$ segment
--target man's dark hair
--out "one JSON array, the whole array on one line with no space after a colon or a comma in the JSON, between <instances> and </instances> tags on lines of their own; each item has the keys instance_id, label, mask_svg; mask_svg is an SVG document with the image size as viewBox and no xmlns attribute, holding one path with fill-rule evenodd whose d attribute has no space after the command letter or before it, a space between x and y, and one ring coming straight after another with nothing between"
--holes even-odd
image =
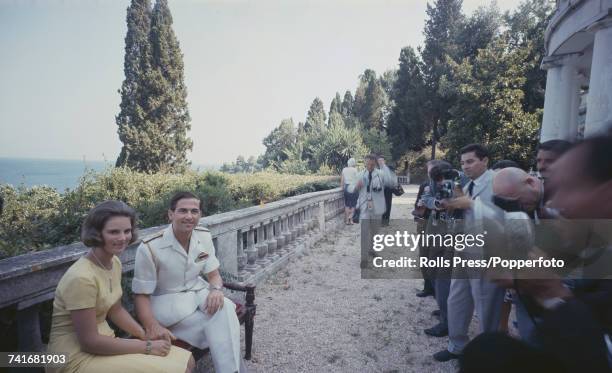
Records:
<instances>
[{"instance_id":1,"label":"man's dark hair","mask_svg":"<svg viewBox=\"0 0 612 373\"><path fill-rule=\"evenodd\" d=\"M599 136L595 137L589 138L575 145L575 148L584 150L584 164L582 165L585 176L589 176L599 183L603 183L612 180L612 136Z\"/></svg>"},{"instance_id":2,"label":"man's dark hair","mask_svg":"<svg viewBox=\"0 0 612 373\"><path fill-rule=\"evenodd\" d=\"M431 180L438 181L442 180L444 178L443 176L445 171L451 170L453 168L451 164L449 162L440 160L437 164L433 166L430 172L430 176Z\"/></svg>"},{"instance_id":3,"label":"man's dark hair","mask_svg":"<svg viewBox=\"0 0 612 373\"><path fill-rule=\"evenodd\" d=\"M377 155L372 153L373 154L370 154L366 155L365 159L366 161L369 160L377 161Z\"/></svg>"},{"instance_id":4,"label":"man's dark hair","mask_svg":"<svg viewBox=\"0 0 612 373\"><path fill-rule=\"evenodd\" d=\"M495 163L491 168L493 170L497 170L512 167L517 168L521 168L519 164L511 160L500 160Z\"/></svg>"},{"instance_id":5,"label":"man's dark hair","mask_svg":"<svg viewBox=\"0 0 612 373\"><path fill-rule=\"evenodd\" d=\"M438 159L432 159L426 162L426 166L430 166L433 167L441 163L442 162L446 162Z\"/></svg>"},{"instance_id":6,"label":"man's dark hair","mask_svg":"<svg viewBox=\"0 0 612 373\"><path fill-rule=\"evenodd\" d=\"M489 157L489 153L487 149L487 148L480 144L469 144L461 149L460 151L460 155L466 154L467 153L474 152L477 157L481 160L486 157Z\"/></svg>"},{"instance_id":7,"label":"man's dark hair","mask_svg":"<svg viewBox=\"0 0 612 373\"><path fill-rule=\"evenodd\" d=\"M121 201L109 200L96 205L88 214L83 222L81 229L81 241L88 247L100 247L104 246L102 234L105 225L110 218L120 216L130 218L132 236L129 243L133 242L137 239L136 224L136 211Z\"/></svg>"},{"instance_id":8,"label":"man's dark hair","mask_svg":"<svg viewBox=\"0 0 612 373\"><path fill-rule=\"evenodd\" d=\"M572 147L572 145L569 141L554 139L556 140L551 140L541 143L538 147L538 151L542 150L545 151L549 151L553 152L559 156L564 153Z\"/></svg>"},{"instance_id":9,"label":"man's dark hair","mask_svg":"<svg viewBox=\"0 0 612 373\"><path fill-rule=\"evenodd\" d=\"M169 208L172 212L173 211L175 210L178 202L182 199L195 199L199 201L199 207L202 212L203 210L203 203L202 199L193 193L191 192L186 191L182 191L174 194L171 199Z\"/></svg>"}]
</instances>

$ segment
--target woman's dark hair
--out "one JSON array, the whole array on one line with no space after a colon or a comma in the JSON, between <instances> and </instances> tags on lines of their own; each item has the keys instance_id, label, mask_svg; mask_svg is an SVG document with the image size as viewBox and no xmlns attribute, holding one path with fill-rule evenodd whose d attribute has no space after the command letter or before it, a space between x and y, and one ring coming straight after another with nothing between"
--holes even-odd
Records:
<instances>
[{"instance_id":1,"label":"woman's dark hair","mask_svg":"<svg viewBox=\"0 0 612 373\"><path fill-rule=\"evenodd\" d=\"M81 232L81 241L88 247L100 247L104 245L102 237L102 231L105 225L110 218L120 216L130 218L132 235L131 239L129 243L133 243L137 239L136 224L136 211L130 207L125 203L121 201L110 200L100 203L90 210L82 225Z\"/></svg>"}]
</instances>

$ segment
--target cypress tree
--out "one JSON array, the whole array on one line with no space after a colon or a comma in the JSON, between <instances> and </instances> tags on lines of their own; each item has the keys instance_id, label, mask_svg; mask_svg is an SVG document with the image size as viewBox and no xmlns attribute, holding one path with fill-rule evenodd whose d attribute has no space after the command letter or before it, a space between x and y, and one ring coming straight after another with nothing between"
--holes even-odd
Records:
<instances>
[{"instance_id":1,"label":"cypress tree","mask_svg":"<svg viewBox=\"0 0 612 373\"><path fill-rule=\"evenodd\" d=\"M191 150L193 146L192 140L186 134L191 128L190 121L191 121L186 100L187 90L184 80L184 69L183 58L178 41L172 27L173 20L167 0L157 0L152 15L150 38L153 62L160 85L163 89L158 92L157 100L160 104L154 109L153 113L155 120L167 137L167 145L164 163L172 169L177 170L184 170L189 164L186 153Z\"/></svg>"},{"instance_id":2,"label":"cypress tree","mask_svg":"<svg viewBox=\"0 0 612 373\"><path fill-rule=\"evenodd\" d=\"M119 92L121 96L120 112L116 117L119 137L124 145L116 162L116 166L129 166L133 168L140 169L137 155L139 143L141 142L140 131L144 125L146 113L145 108L146 95L143 89L144 74L150 69L150 48L148 40L150 31L151 5L150 0L133 0L127 10L127 33L125 39L125 46L124 67L125 79Z\"/></svg>"},{"instance_id":3,"label":"cypress tree","mask_svg":"<svg viewBox=\"0 0 612 373\"><path fill-rule=\"evenodd\" d=\"M166 0L158 0L151 12L150 0L133 0L128 10L128 33L126 37L125 80L121 91L122 97L121 111L117 118L120 139L124 144L117 162L117 166L126 166L140 171L155 172L162 170L183 171L189 164L185 155L192 147L192 142L187 136L187 132L190 128L190 118L186 101L187 92L184 82L182 56L178 41L172 29L172 17ZM129 90L124 87L133 87L134 94ZM131 66L136 65L142 67L136 70Z\"/></svg>"}]
</instances>

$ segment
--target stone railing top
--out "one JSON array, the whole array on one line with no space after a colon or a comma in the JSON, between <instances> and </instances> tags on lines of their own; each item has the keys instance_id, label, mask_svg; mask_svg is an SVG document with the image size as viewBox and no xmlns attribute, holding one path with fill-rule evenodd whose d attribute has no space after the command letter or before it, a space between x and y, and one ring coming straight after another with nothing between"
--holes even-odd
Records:
<instances>
[{"instance_id":1,"label":"stone railing top","mask_svg":"<svg viewBox=\"0 0 612 373\"><path fill-rule=\"evenodd\" d=\"M300 208L326 200L340 192L340 187L330 190L308 193L287 198L262 205L226 212L205 217L200 220L199 224L210 229L213 236L229 231L240 229L258 224L262 221L275 218L292 212L296 208ZM71 244L26 254L0 260L0 281L4 280L76 260L88 250L81 242ZM139 230L139 238L147 237L168 226L162 225ZM139 239L129 247L134 248L140 243Z\"/></svg>"}]
</instances>

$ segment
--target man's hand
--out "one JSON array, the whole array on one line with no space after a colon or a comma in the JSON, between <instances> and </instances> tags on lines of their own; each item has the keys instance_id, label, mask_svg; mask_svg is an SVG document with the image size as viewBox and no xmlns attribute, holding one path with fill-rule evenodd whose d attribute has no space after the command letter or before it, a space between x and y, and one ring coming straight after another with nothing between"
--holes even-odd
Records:
<instances>
[{"instance_id":1,"label":"man's hand","mask_svg":"<svg viewBox=\"0 0 612 373\"><path fill-rule=\"evenodd\" d=\"M209 293L204 305L204 307L207 311L210 316L214 314L223 307L224 301L224 295L222 291L218 290L211 290Z\"/></svg>"},{"instance_id":2,"label":"man's hand","mask_svg":"<svg viewBox=\"0 0 612 373\"><path fill-rule=\"evenodd\" d=\"M355 189L358 190L362 188L364 184L362 179L359 179L356 184Z\"/></svg>"},{"instance_id":3,"label":"man's hand","mask_svg":"<svg viewBox=\"0 0 612 373\"><path fill-rule=\"evenodd\" d=\"M440 201L441 206L445 209L449 210L464 209L469 209L473 206L473 202L471 198L466 196L458 197L457 198L447 199Z\"/></svg>"},{"instance_id":4,"label":"man's hand","mask_svg":"<svg viewBox=\"0 0 612 373\"><path fill-rule=\"evenodd\" d=\"M152 340L160 340L162 339L171 342L177 338L167 329L162 326L157 322L152 324L149 328L146 329L146 338Z\"/></svg>"}]
</instances>

